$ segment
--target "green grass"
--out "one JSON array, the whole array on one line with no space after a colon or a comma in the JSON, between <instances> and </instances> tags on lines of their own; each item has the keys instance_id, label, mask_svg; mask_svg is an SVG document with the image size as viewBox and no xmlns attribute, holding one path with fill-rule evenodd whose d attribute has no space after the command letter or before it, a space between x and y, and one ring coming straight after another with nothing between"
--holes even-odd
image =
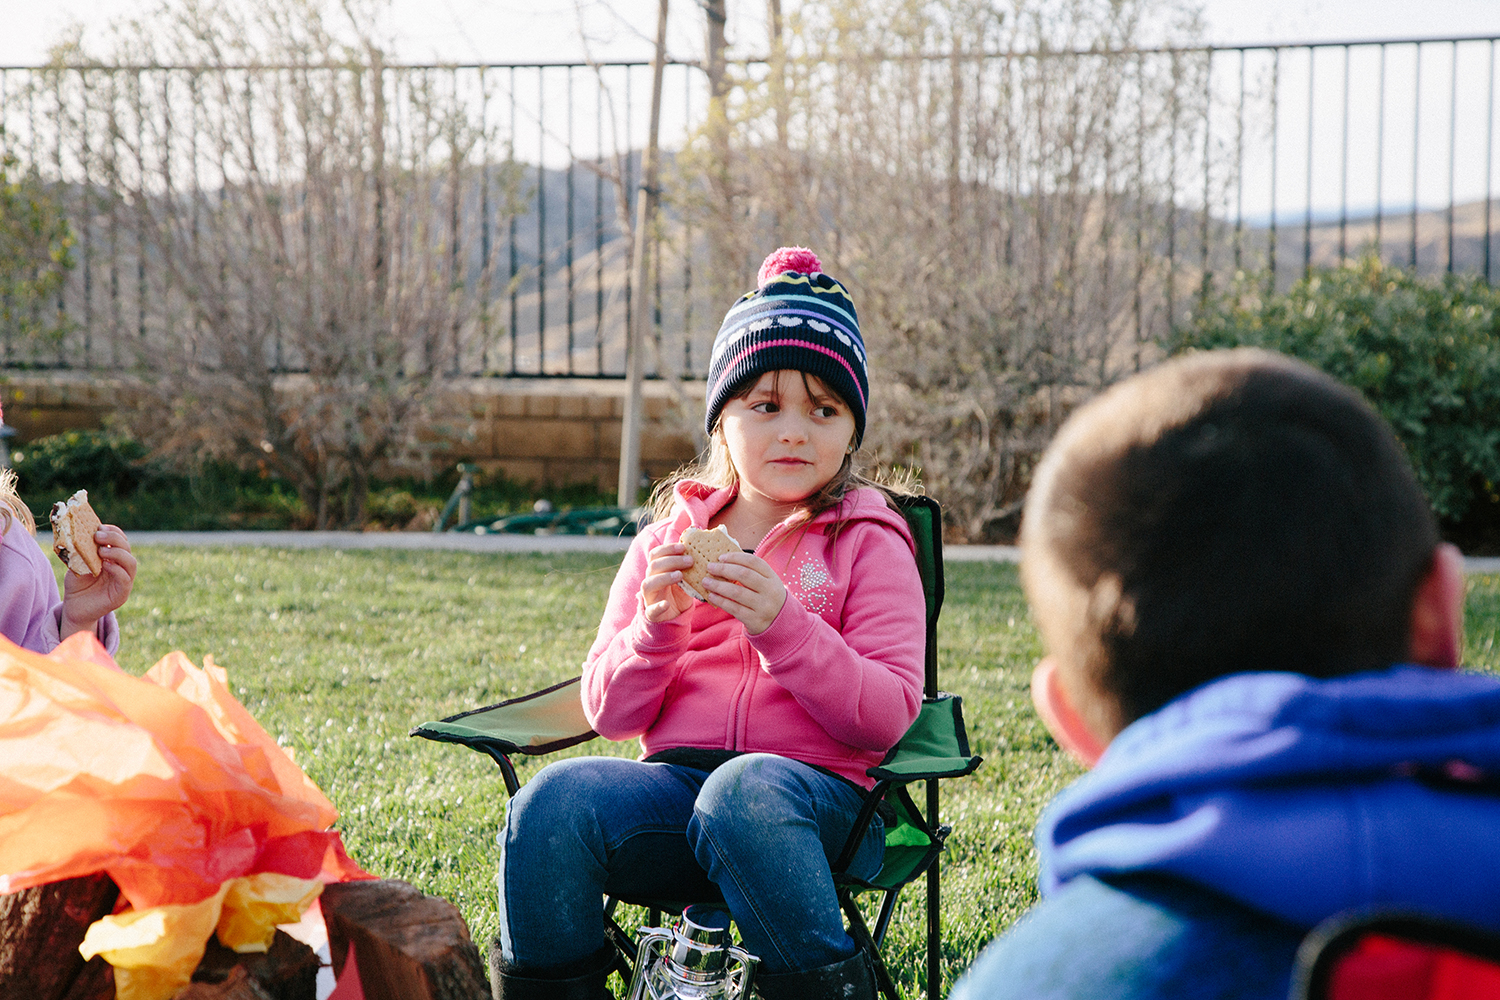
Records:
<instances>
[{"instance_id":1,"label":"green grass","mask_svg":"<svg viewBox=\"0 0 1500 1000\"><path fill-rule=\"evenodd\" d=\"M495 833L502 822L505 794L496 767L478 754L407 737L410 725L535 689L575 674L595 631L618 557L580 554L522 555L364 551L142 547L136 592L121 613L123 667L137 675L171 650L181 649L196 663L208 655L227 670L231 688L268 731L285 745L341 811L340 827L353 858L376 875L401 879L457 903L483 949L497 928L494 899ZM1020 594L1014 566L968 562L948 566L940 652L942 686L963 695L973 749L987 759L975 776L944 785L943 816L955 826L943 868L945 984L1034 901L1036 861L1030 834L1042 805L1080 772L1047 735L1031 710L1027 682L1041 648ZM1500 575L1469 578L1468 661L1481 669L1500 670ZM906 992L924 981L921 892L911 892L898 911L885 952ZM598 742L568 752L634 755L635 745Z\"/></svg>"}]
</instances>

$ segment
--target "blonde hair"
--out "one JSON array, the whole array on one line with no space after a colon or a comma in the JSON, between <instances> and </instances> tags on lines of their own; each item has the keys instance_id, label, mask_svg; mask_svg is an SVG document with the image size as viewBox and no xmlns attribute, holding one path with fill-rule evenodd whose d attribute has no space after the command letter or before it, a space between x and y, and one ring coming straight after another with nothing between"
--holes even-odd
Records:
<instances>
[{"instance_id":1,"label":"blonde hair","mask_svg":"<svg viewBox=\"0 0 1500 1000\"><path fill-rule=\"evenodd\" d=\"M839 469L820 489L803 500L796 524L805 525L824 512L838 507L849 493L860 488L873 488L882 493L891 509L900 511L896 501L898 497L920 493L920 486L910 474L865 476L857 465L858 449L846 455ZM706 454L674 471L654 487L648 506L653 521L669 517L673 508L676 486L683 481L693 480L715 488L735 487L740 480L723 437L721 418L715 421ZM815 396L818 392L838 396L823 380L809 373L798 371L810 396ZM758 382L758 376L749 379L727 398L747 398ZM830 537L836 537L844 522L838 519L830 528ZM777 371L778 386L781 372Z\"/></svg>"},{"instance_id":2,"label":"blonde hair","mask_svg":"<svg viewBox=\"0 0 1500 1000\"><path fill-rule=\"evenodd\" d=\"M35 521L31 512L18 495L16 473L10 468L0 469L0 533L8 531L13 518L19 521L31 535L35 534Z\"/></svg>"}]
</instances>

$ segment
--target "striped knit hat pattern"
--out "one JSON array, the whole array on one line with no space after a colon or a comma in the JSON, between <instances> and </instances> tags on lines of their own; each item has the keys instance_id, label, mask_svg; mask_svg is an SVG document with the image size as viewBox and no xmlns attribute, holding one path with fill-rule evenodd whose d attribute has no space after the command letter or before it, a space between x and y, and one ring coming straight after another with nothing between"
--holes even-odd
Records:
<instances>
[{"instance_id":1,"label":"striped knit hat pattern","mask_svg":"<svg viewBox=\"0 0 1500 1000\"><path fill-rule=\"evenodd\" d=\"M823 273L821 263L812 251L801 247L783 247L770 254L761 266L757 289L742 296L726 315L714 341L707 379L706 429L711 436L722 407L746 382L772 370L803 371L820 379L850 407L855 421L854 445L858 446L864 434L868 396L867 360L855 308L847 290L837 280Z\"/></svg>"}]
</instances>

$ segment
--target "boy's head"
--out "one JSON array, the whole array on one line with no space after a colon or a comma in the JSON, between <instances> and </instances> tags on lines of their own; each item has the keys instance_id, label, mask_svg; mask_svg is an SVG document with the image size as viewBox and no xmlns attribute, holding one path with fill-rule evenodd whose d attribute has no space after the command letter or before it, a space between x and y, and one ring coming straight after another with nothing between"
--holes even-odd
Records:
<instances>
[{"instance_id":1,"label":"boy's head","mask_svg":"<svg viewBox=\"0 0 1500 1000\"><path fill-rule=\"evenodd\" d=\"M1104 743L1126 725L1212 678L1244 671L1290 671L1324 677L1380 667L1408 658L1413 601L1429 572L1439 540L1434 517L1403 453L1386 424L1354 391L1301 362L1264 351L1245 349L1183 356L1115 386L1077 411L1062 427L1037 470L1025 508L1021 535L1024 584L1065 695Z\"/></svg>"}]
</instances>

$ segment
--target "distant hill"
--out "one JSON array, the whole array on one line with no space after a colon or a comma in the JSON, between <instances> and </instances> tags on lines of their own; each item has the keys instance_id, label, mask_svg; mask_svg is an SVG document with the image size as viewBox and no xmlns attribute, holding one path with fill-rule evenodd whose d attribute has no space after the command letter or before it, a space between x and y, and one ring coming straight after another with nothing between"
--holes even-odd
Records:
<instances>
[{"instance_id":1,"label":"distant hill","mask_svg":"<svg viewBox=\"0 0 1500 1000\"><path fill-rule=\"evenodd\" d=\"M1316 267L1338 265L1342 245L1344 257L1356 257L1375 247L1378 229L1380 255L1386 262L1403 267L1413 266L1412 238L1413 216L1409 208L1404 212L1386 210L1378 221L1372 214L1351 218L1341 227L1337 220L1315 220L1310 228L1300 221L1279 223L1276 233L1277 286L1283 287L1302 276L1305 261ZM1490 278L1500 280L1500 198L1489 204L1489 228L1486 232L1486 202L1478 201L1455 206L1452 215L1452 248L1450 269L1448 209L1426 209L1416 212L1416 272L1425 276L1437 276L1449 271L1484 274L1486 244L1488 240ZM1263 226L1245 232L1246 246L1264 255L1269 243L1269 227Z\"/></svg>"},{"instance_id":2,"label":"distant hill","mask_svg":"<svg viewBox=\"0 0 1500 1000\"><path fill-rule=\"evenodd\" d=\"M491 339L478 370L543 375L619 375L625 371L624 348L631 248L624 238L613 177L580 162L571 170L524 166L520 192L524 209L513 218L496 216L492 221ZM657 353L647 361L648 373L703 374L724 305L706 302L707 276L699 262L701 248L667 205L661 227L666 236L660 269ZM484 244L467 236L466 252L471 280L479 280ZM634 151L626 158L627 192L632 198L639 182L640 154ZM480 215L478 194L472 189L465 196L466 219L476 220ZM655 309L659 292L655 282L646 299ZM628 305L634 310L642 296L630 288ZM663 171L670 171L673 153L663 150ZM603 170L617 169L612 161Z\"/></svg>"}]
</instances>

